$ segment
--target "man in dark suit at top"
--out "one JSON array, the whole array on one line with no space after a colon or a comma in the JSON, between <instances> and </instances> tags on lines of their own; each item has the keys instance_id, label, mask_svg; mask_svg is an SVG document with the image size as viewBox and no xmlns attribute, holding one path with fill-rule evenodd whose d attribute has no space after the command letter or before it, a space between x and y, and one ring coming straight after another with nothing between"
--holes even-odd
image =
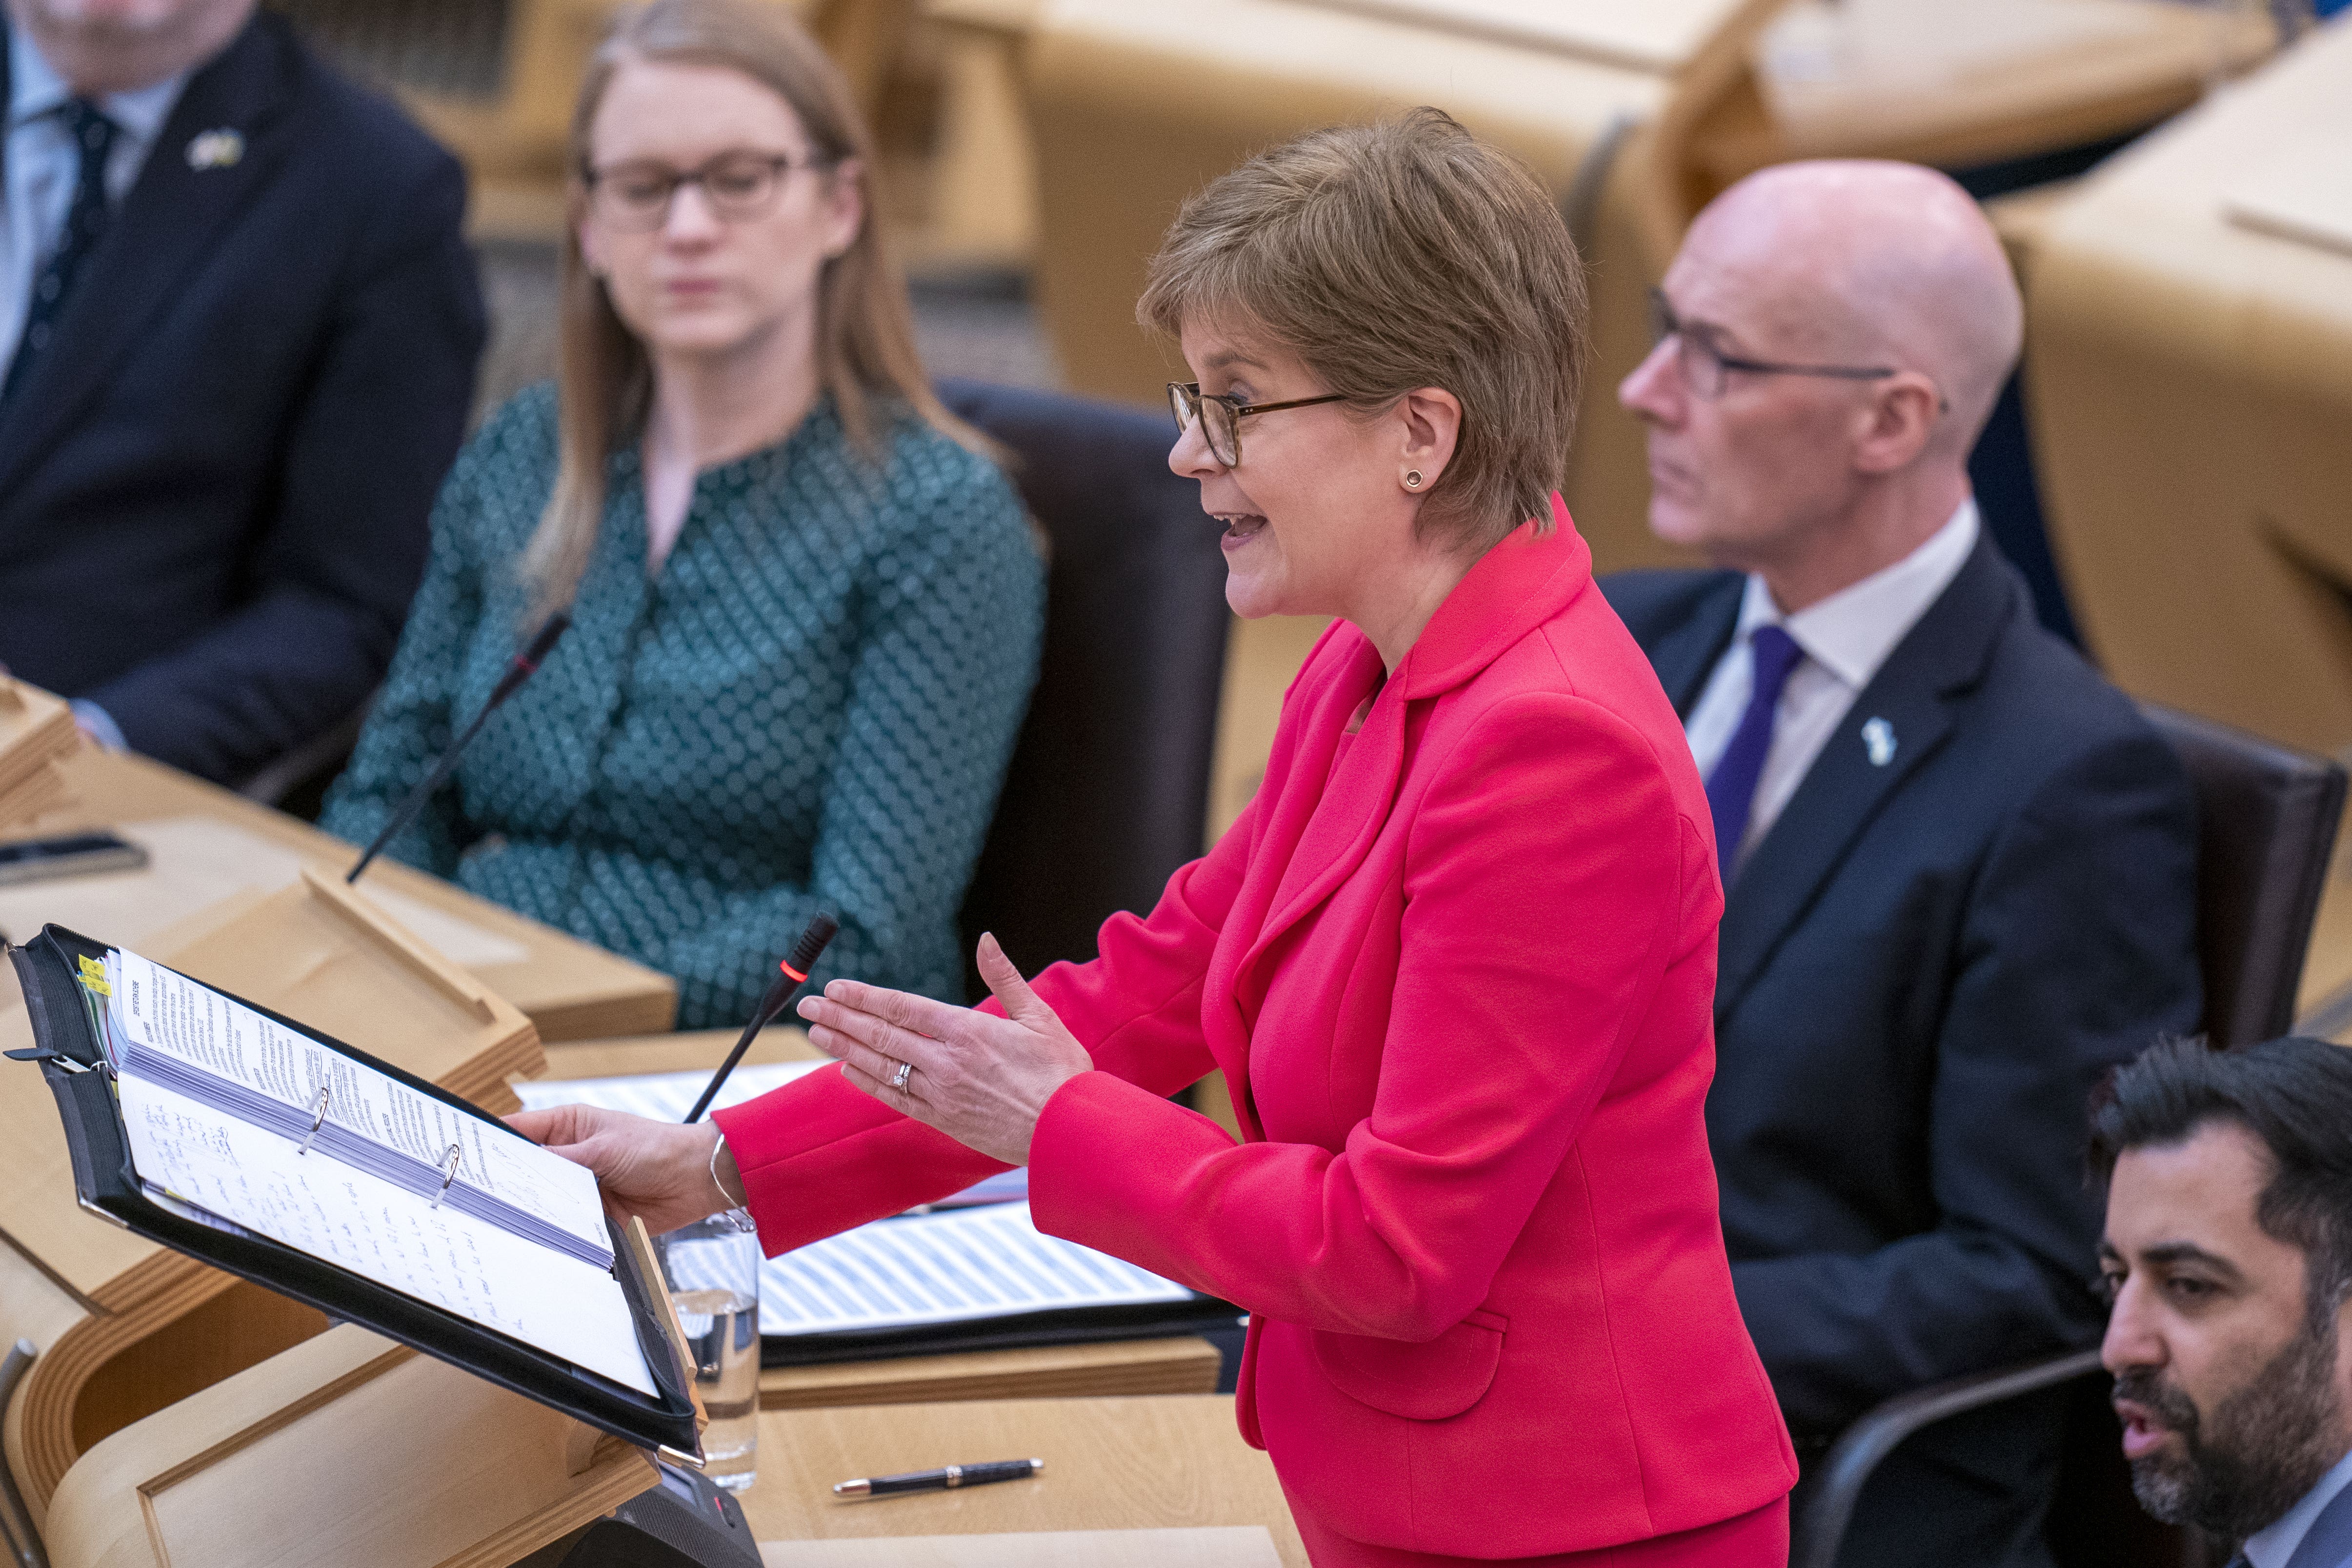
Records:
<instances>
[{"instance_id":1,"label":"man in dark suit at top","mask_svg":"<svg viewBox=\"0 0 2352 1568\"><path fill-rule=\"evenodd\" d=\"M1972 201L1943 176L1905 164L1795 164L1752 175L1696 220L1659 291L1659 344L1619 392L1649 429L1653 531L1724 569L1621 574L1602 584L1676 702L1709 793L1727 903L1718 939L1717 1073L1707 1112L1738 1298L1803 1456L1891 1394L2098 1339L2096 1206L2084 1184L2085 1104L2101 1076L2165 1031L2194 1030L2201 1009L2194 937L2195 804L2177 760L2129 703L2035 622L2026 588L1981 533L1964 464L2018 351L2022 310L1999 243ZM1854 1564L2046 1563L2040 1531L2059 1438L2055 1397L2023 1401L1936 1426L1896 1452L1864 1497L1843 1562Z\"/></svg>"},{"instance_id":2,"label":"man in dark suit at top","mask_svg":"<svg viewBox=\"0 0 2352 1568\"><path fill-rule=\"evenodd\" d=\"M0 666L74 699L85 731L218 781L238 781L349 716L381 679L423 565L430 503L462 436L485 329L477 278L461 234L464 179L456 163L394 109L328 71L253 0L7 0L0 80L6 113L0 253Z\"/></svg>"}]
</instances>

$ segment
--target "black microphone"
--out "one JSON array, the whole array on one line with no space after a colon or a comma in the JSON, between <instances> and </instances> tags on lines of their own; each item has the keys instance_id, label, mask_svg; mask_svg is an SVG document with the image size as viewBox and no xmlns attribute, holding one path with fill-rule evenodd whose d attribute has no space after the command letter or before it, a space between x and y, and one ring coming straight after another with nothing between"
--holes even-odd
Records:
<instances>
[{"instance_id":1,"label":"black microphone","mask_svg":"<svg viewBox=\"0 0 2352 1568\"><path fill-rule=\"evenodd\" d=\"M473 741L491 714L536 672L571 623L568 614L559 611L548 616L524 649L516 654L488 699L457 739L446 749L425 779L402 802L346 877L347 885L355 883L388 843L414 821L436 791L447 780L465 749Z\"/></svg>"},{"instance_id":2,"label":"black microphone","mask_svg":"<svg viewBox=\"0 0 2352 1568\"><path fill-rule=\"evenodd\" d=\"M820 912L813 917L788 957L780 963L781 975L769 987L751 1022L689 1112L684 1122L690 1125L700 1120L760 1031L783 1010L805 984L816 962L837 931L839 923L830 914Z\"/></svg>"}]
</instances>

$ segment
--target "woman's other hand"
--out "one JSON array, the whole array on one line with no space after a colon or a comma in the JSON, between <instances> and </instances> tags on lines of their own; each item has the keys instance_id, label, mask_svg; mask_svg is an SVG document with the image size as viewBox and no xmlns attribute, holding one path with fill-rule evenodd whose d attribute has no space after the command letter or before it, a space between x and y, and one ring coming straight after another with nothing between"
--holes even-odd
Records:
<instances>
[{"instance_id":1,"label":"woman's other hand","mask_svg":"<svg viewBox=\"0 0 2352 1568\"><path fill-rule=\"evenodd\" d=\"M1005 1011L1004 1018L908 994L841 979L829 983L822 997L804 998L798 1009L817 1048L841 1060L848 1081L874 1098L987 1155L1014 1165L1026 1164L1036 1122L1046 1102L1066 1081L1091 1068L1091 1058L1048 1005L1033 992L991 934L982 936L977 952L978 971ZM910 1068L904 1089L892 1087L902 1063Z\"/></svg>"},{"instance_id":2,"label":"woman's other hand","mask_svg":"<svg viewBox=\"0 0 2352 1568\"><path fill-rule=\"evenodd\" d=\"M510 1115L506 1123L521 1135L593 1172L607 1205L624 1219L641 1216L651 1233L659 1235L731 1206L741 1186L730 1152L720 1146L716 1155L717 1177L728 1184L723 1190L714 1180L713 1144L721 1135L709 1121L684 1125L657 1121L611 1110L575 1104Z\"/></svg>"}]
</instances>

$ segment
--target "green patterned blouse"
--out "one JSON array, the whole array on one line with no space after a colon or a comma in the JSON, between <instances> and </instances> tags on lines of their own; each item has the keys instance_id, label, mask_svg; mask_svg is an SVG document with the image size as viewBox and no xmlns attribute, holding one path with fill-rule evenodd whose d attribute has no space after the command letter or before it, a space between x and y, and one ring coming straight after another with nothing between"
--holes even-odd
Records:
<instances>
[{"instance_id":1,"label":"green patterned blouse","mask_svg":"<svg viewBox=\"0 0 2352 1568\"><path fill-rule=\"evenodd\" d=\"M878 467L850 444L826 400L783 443L699 474L682 531L658 574L649 578L643 482L634 450L612 459L603 528L573 607L574 625L534 679L494 716L425 815L387 852L506 906L676 976L681 1027L729 1026L746 1018L809 916L824 908L842 922L821 970L961 1001L962 966L954 919L988 825L1034 674L1043 614L1043 574L1018 499L995 468L908 416L889 430ZM321 825L352 842L366 842L491 689L530 628L516 565L551 489L558 447L552 387L535 386L500 408L460 456L436 509L431 559L386 682Z\"/></svg>"}]
</instances>

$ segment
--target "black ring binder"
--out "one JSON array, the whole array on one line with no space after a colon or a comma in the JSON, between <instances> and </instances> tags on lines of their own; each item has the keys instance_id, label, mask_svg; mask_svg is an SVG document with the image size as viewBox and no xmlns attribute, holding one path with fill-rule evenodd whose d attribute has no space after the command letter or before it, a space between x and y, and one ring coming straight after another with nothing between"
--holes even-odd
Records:
<instances>
[{"instance_id":1,"label":"black ring binder","mask_svg":"<svg viewBox=\"0 0 2352 1568\"><path fill-rule=\"evenodd\" d=\"M658 1272L648 1274L627 1246L614 1247L611 1268L623 1290L656 1395L647 1395L520 1340L258 1234L221 1230L174 1213L147 1197L133 1168L115 1089L103 1071L104 1054L79 994L79 960L103 961L107 946L65 928L49 924L31 942L7 952L23 990L43 1074L58 1101L79 1205L133 1233L459 1367L646 1449L672 1451L695 1463L700 1452L697 1411L665 1321L669 1298ZM218 988L214 993L477 1120L502 1126L499 1119L447 1091L337 1039Z\"/></svg>"}]
</instances>

